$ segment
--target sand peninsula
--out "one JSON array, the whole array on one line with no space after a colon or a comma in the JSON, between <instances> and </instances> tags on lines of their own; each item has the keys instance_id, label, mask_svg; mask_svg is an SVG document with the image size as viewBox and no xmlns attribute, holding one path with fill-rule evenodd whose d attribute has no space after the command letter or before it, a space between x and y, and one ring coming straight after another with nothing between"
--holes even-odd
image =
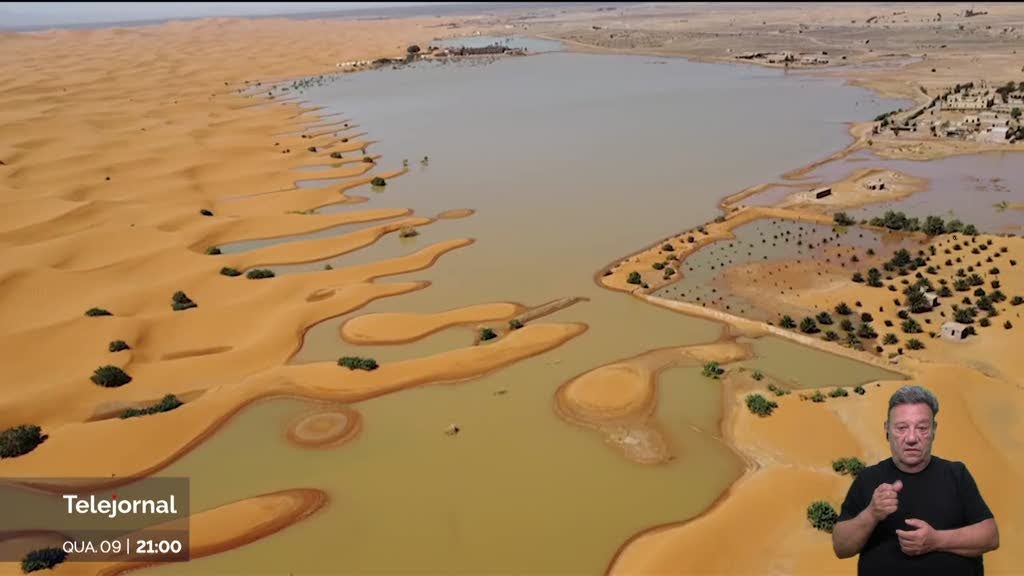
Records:
<instances>
[{"instance_id":1,"label":"sand peninsula","mask_svg":"<svg viewBox=\"0 0 1024 576\"><path fill-rule=\"evenodd\" d=\"M6 192L0 223L3 358L9 371L0 418L0 429L29 423L41 426L46 439L29 453L0 461L0 474L8 477L52 475L109 477L111 485L157 471L207 437L246 404L271 396L298 396L345 404L414 386L468 379L558 346L587 330L578 323L536 323L503 333L497 342L352 372L332 363L285 366L307 327L379 299L428 288L424 282L373 283L375 279L427 268L447 252L469 247L471 238L442 241L403 257L342 269L274 278L246 275L264 265L313 261L366 246L404 227L431 224L405 210L357 210L341 215L314 214L316 207L362 200L348 191L404 172L364 149L373 145L351 120L323 117L296 97L269 93L272 83L337 70L341 62L403 56L407 45L424 44L440 33L433 19L376 21L214 19L154 26L1 35L0 189ZM794 393L770 398L778 404L770 417L753 416L744 405L745 395L775 383L727 364L748 356L737 336L774 335L889 368L931 386L943 401L942 455L970 460L1008 543L1019 538L1024 509L1015 489L1022 478L1019 362L1020 330L998 326L1014 312L1003 311L991 328L960 344L927 339L925 348L888 358L712 308L659 298L629 283L629 271L647 271L673 254L677 263L745 223L771 218L830 225L832 209L807 210L802 182L784 207L741 206L739 196L724 200L721 221L661 242L596 274L598 282L674 310L709 317L728 326L720 342L703 347L661 350L611 362L565 383L555 401L570 421L598 429L612 443L641 434L646 439L636 457L656 466L674 447L657 439L658 423L649 416L658 371L668 366L720 361L724 370L722 436L749 463L746 475L698 519L640 532L615 554L610 574L772 571L813 574L853 569L832 557L826 536L808 526L805 511L810 498L837 503L849 482L829 466L837 456L879 460L887 449L877 430L887 395L899 382L873 383L866 392L814 402ZM1021 8L999 5L976 17L965 15L967 5L915 5L890 16L891 5L739 12L726 8L680 15L645 6L588 13L446 18L445 35L508 28L562 38L578 49L670 55L725 62L750 51L822 51L822 36L840 38L827 50L849 66L835 70L811 61L792 68L838 75L879 92L924 102L927 92L978 77L1002 82L1019 76L1020 60L1006 47L1020 41ZM307 517L327 502L321 492L300 487L273 495L239 495L239 502L196 513L193 548L196 557L245 544ZM824 162L866 147L881 156L921 159L984 149L977 144L870 138L871 123L850 126L854 144ZM402 227L386 222L366 232L235 254L216 254L218 245L406 217ZM413 335L391 330L368 337L395 342L447 325L497 321L519 303L493 303L495 310L450 311L418 320ZM318 442L345 442L359 418L342 411L296 423L294 431ZM805 287L809 309L834 307L836 296L871 303L879 289L852 283ZM856 193L868 181L861 174L833 184L843 208L881 200ZM325 188L296 188L299 167L334 164L316 178L345 178L345 183ZM1006 546L985 560L991 573L1009 573L1022 563L1020 547ZM148 410L168 393L186 401L174 410L121 420L124 409ZM1020 239L980 235L974 241L1006 249L1005 261L1021 255ZM889 180L893 194L911 194L922 186L897 173L871 173ZM1019 267L999 273L1003 293L1014 295L1024 289ZM59 570L117 574L134 566L67 565ZM116 370L94 375L109 388L89 381L101 365L114 365L133 379L125 385ZM964 241L949 234L935 238L942 251ZM741 530L757 535L740 543L723 537ZM929 25L949 30L940 47ZM629 31L615 20L630 15ZM118 453L92 450L117 444Z\"/></svg>"}]
</instances>

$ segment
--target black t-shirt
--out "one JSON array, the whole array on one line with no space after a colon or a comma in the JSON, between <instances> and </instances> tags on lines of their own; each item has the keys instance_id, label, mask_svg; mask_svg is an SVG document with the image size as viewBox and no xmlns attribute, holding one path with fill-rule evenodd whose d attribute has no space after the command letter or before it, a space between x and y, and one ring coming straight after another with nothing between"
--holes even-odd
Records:
<instances>
[{"instance_id":1,"label":"black t-shirt","mask_svg":"<svg viewBox=\"0 0 1024 576\"><path fill-rule=\"evenodd\" d=\"M898 509L877 525L859 555L857 574L875 576L941 575L960 576L981 576L984 571L981 557L973 558L937 551L919 556L907 556L900 548L896 530L912 530L916 528L903 523L907 518L924 520L936 530L946 530L964 527L994 517L981 496L973 478L962 462L953 462L932 456L928 466L922 471L912 474L899 470L890 458L864 469L855 479L842 505L839 521L851 520L870 504L874 491L880 484L902 480L903 486L898 495Z\"/></svg>"}]
</instances>

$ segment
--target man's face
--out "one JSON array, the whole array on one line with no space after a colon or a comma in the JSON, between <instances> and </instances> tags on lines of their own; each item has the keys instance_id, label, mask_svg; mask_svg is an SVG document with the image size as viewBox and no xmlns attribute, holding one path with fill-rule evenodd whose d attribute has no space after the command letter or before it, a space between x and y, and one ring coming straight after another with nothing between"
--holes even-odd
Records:
<instances>
[{"instance_id":1,"label":"man's face","mask_svg":"<svg viewBox=\"0 0 1024 576\"><path fill-rule=\"evenodd\" d=\"M907 467L915 467L930 457L935 431L933 423L933 415L929 406L920 402L919 404L907 404L895 406L890 412L887 428L888 437L893 458Z\"/></svg>"}]
</instances>

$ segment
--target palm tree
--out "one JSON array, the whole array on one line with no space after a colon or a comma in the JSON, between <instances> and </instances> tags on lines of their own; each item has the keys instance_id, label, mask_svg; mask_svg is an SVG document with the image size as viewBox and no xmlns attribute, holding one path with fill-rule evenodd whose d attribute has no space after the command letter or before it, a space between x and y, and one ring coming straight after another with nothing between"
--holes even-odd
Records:
<instances>
[{"instance_id":1,"label":"palm tree","mask_svg":"<svg viewBox=\"0 0 1024 576\"><path fill-rule=\"evenodd\" d=\"M915 289L910 291L907 295L906 304L912 313L918 313L925 312L931 309L930 303L927 297L920 291Z\"/></svg>"},{"instance_id":2,"label":"palm tree","mask_svg":"<svg viewBox=\"0 0 1024 576\"><path fill-rule=\"evenodd\" d=\"M810 317L805 317L800 324L800 329L802 332L810 334L819 332L819 329L816 324L814 319Z\"/></svg>"}]
</instances>

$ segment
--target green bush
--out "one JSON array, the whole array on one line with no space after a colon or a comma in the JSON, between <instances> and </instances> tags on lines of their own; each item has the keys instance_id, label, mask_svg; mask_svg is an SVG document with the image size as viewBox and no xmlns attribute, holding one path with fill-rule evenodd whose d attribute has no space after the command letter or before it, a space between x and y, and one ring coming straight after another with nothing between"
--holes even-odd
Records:
<instances>
[{"instance_id":1,"label":"green bush","mask_svg":"<svg viewBox=\"0 0 1024 576\"><path fill-rule=\"evenodd\" d=\"M850 314L853 312L848 305L844 302L840 302L834 309L837 314L845 316Z\"/></svg>"},{"instance_id":2,"label":"green bush","mask_svg":"<svg viewBox=\"0 0 1024 576\"><path fill-rule=\"evenodd\" d=\"M912 350L919 350L925 348L924 344L920 340L915 338L912 338L907 341L907 347Z\"/></svg>"},{"instance_id":3,"label":"green bush","mask_svg":"<svg viewBox=\"0 0 1024 576\"><path fill-rule=\"evenodd\" d=\"M919 323L915 319L909 318L902 322L901 327L904 333L921 333L922 329Z\"/></svg>"},{"instance_id":4,"label":"green bush","mask_svg":"<svg viewBox=\"0 0 1024 576\"><path fill-rule=\"evenodd\" d=\"M1008 320L1004 322L1004 329L1012 329L1013 326L1012 323Z\"/></svg>"},{"instance_id":5,"label":"green bush","mask_svg":"<svg viewBox=\"0 0 1024 576\"><path fill-rule=\"evenodd\" d=\"M132 381L132 378L120 368L112 365L105 365L96 369L90 379L96 384L105 387L119 387Z\"/></svg>"},{"instance_id":6,"label":"green bush","mask_svg":"<svg viewBox=\"0 0 1024 576\"><path fill-rule=\"evenodd\" d=\"M21 568L24 573L47 569L51 569L55 566L62 563L66 560L67 554L61 548L53 547L30 551L24 558L21 563Z\"/></svg>"},{"instance_id":7,"label":"green bush","mask_svg":"<svg viewBox=\"0 0 1024 576\"><path fill-rule=\"evenodd\" d=\"M377 187L381 187L386 186L386 182L384 178L377 176L378 177L374 177L371 181L371 185Z\"/></svg>"},{"instance_id":8,"label":"green bush","mask_svg":"<svg viewBox=\"0 0 1024 576\"><path fill-rule=\"evenodd\" d=\"M791 329L796 327L796 323L791 317L787 315L783 315L780 321L780 327L787 329Z\"/></svg>"},{"instance_id":9,"label":"green bush","mask_svg":"<svg viewBox=\"0 0 1024 576\"><path fill-rule=\"evenodd\" d=\"M669 243L667 243L662 246L662 250L668 252L673 252L674 250L674 246Z\"/></svg>"},{"instance_id":10,"label":"green bush","mask_svg":"<svg viewBox=\"0 0 1024 576\"><path fill-rule=\"evenodd\" d=\"M840 323L841 329L847 332L854 332L855 328L852 321L848 318L844 318Z\"/></svg>"},{"instance_id":11,"label":"green bush","mask_svg":"<svg viewBox=\"0 0 1024 576\"><path fill-rule=\"evenodd\" d=\"M771 415L772 411L778 407L777 403L767 399L760 394L754 394L746 395L745 403L751 413L763 417Z\"/></svg>"},{"instance_id":12,"label":"green bush","mask_svg":"<svg viewBox=\"0 0 1024 576\"><path fill-rule=\"evenodd\" d=\"M336 152L331 152L330 157L330 158L335 159L340 159L344 157L340 151L334 151Z\"/></svg>"},{"instance_id":13,"label":"green bush","mask_svg":"<svg viewBox=\"0 0 1024 576\"><path fill-rule=\"evenodd\" d=\"M661 270L665 268L665 267L664 263L660 262L656 262L652 264L652 268L655 270Z\"/></svg>"},{"instance_id":14,"label":"green bush","mask_svg":"<svg viewBox=\"0 0 1024 576\"><path fill-rule=\"evenodd\" d=\"M20 425L0 432L0 459L16 457L30 452L46 438L42 433L40 427L35 425Z\"/></svg>"},{"instance_id":15,"label":"green bush","mask_svg":"<svg viewBox=\"0 0 1024 576\"><path fill-rule=\"evenodd\" d=\"M883 344L888 345L898 344L898 339L896 335L892 333L886 333L883 338Z\"/></svg>"},{"instance_id":16,"label":"green bush","mask_svg":"<svg viewBox=\"0 0 1024 576\"><path fill-rule=\"evenodd\" d=\"M629 275L627 281L629 284L633 284L638 285L642 283L642 278L639 272L635 271L631 271Z\"/></svg>"},{"instance_id":17,"label":"green bush","mask_svg":"<svg viewBox=\"0 0 1024 576\"><path fill-rule=\"evenodd\" d=\"M113 316L108 310L94 307L89 309L85 313L85 315L90 317L107 316Z\"/></svg>"},{"instance_id":18,"label":"green bush","mask_svg":"<svg viewBox=\"0 0 1024 576\"><path fill-rule=\"evenodd\" d=\"M777 396L782 396L790 394L791 391L779 387L773 384L769 384L767 389Z\"/></svg>"},{"instance_id":19,"label":"green bush","mask_svg":"<svg viewBox=\"0 0 1024 576\"><path fill-rule=\"evenodd\" d=\"M1024 297L1023 297L1019 295L1015 295L1011 300L1011 305L1016 306L1023 304L1024 304Z\"/></svg>"},{"instance_id":20,"label":"green bush","mask_svg":"<svg viewBox=\"0 0 1024 576\"><path fill-rule=\"evenodd\" d=\"M704 364L702 373L705 377L716 378L720 377L726 371L720 367L719 362L712 361Z\"/></svg>"},{"instance_id":21,"label":"green bush","mask_svg":"<svg viewBox=\"0 0 1024 576\"><path fill-rule=\"evenodd\" d=\"M830 330L825 332L824 339L827 341L835 341L839 340L839 335L834 331Z\"/></svg>"},{"instance_id":22,"label":"green bush","mask_svg":"<svg viewBox=\"0 0 1024 576\"><path fill-rule=\"evenodd\" d=\"M140 409L132 408L127 409L119 418L125 419L139 416L165 412L173 410L184 404L172 394L167 394L160 402L145 408Z\"/></svg>"},{"instance_id":23,"label":"green bush","mask_svg":"<svg viewBox=\"0 0 1024 576\"><path fill-rule=\"evenodd\" d=\"M829 392L829 397L835 398L842 397L847 397L848 393L845 388L838 387Z\"/></svg>"},{"instance_id":24,"label":"green bush","mask_svg":"<svg viewBox=\"0 0 1024 576\"><path fill-rule=\"evenodd\" d=\"M213 216L213 212L207 209L200 209L200 214L204 216Z\"/></svg>"},{"instance_id":25,"label":"green bush","mask_svg":"<svg viewBox=\"0 0 1024 576\"><path fill-rule=\"evenodd\" d=\"M954 320L959 323L965 324L969 324L973 323L973 319L974 315L970 311L969 309L956 309L954 312Z\"/></svg>"},{"instance_id":26,"label":"green bush","mask_svg":"<svg viewBox=\"0 0 1024 576\"><path fill-rule=\"evenodd\" d=\"M852 276L852 281L856 283L862 283L864 282L864 278L861 272L855 272Z\"/></svg>"},{"instance_id":27,"label":"green bush","mask_svg":"<svg viewBox=\"0 0 1024 576\"><path fill-rule=\"evenodd\" d=\"M490 328L483 328L480 332L480 341L486 341L497 338L497 334Z\"/></svg>"},{"instance_id":28,"label":"green bush","mask_svg":"<svg viewBox=\"0 0 1024 576\"><path fill-rule=\"evenodd\" d=\"M375 370L379 366L375 359L359 357L347 356L339 359L338 365L354 370L359 369L367 371Z\"/></svg>"},{"instance_id":29,"label":"green bush","mask_svg":"<svg viewBox=\"0 0 1024 576\"><path fill-rule=\"evenodd\" d=\"M824 532L831 533L838 518L838 515L832 505L823 501L815 501L807 508L807 518L813 527Z\"/></svg>"},{"instance_id":30,"label":"green bush","mask_svg":"<svg viewBox=\"0 0 1024 576\"><path fill-rule=\"evenodd\" d=\"M752 378L756 381L761 381L764 377L763 373L757 370L755 370L752 374Z\"/></svg>"},{"instance_id":31,"label":"green bush","mask_svg":"<svg viewBox=\"0 0 1024 576\"><path fill-rule=\"evenodd\" d=\"M866 467L865 463L854 457L848 458L840 458L832 462L832 466L834 471L842 475L850 475L855 477Z\"/></svg>"},{"instance_id":32,"label":"green bush","mask_svg":"<svg viewBox=\"0 0 1024 576\"><path fill-rule=\"evenodd\" d=\"M519 329L523 327L523 323L518 319L513 319L509 321L509 326L510 330L515 330Z\"/></svg>"},{"instance_id":33,"label":"green bush","mask_svg":"<svg viewBox=\"0 0 1024 576\"><path fill-rule=\"evenodd\" d=\"M197 307L197 304L193 301L182 291L176 291L172 297L172 309L175 311L179 311Z\"/></svg>"},{"instance_id":34,"label":"green bush","mask_svg":"<svg viewBox=\"0 0 1024 576\"><path fill-rule=\"evenodd\" d=\"M124 350L129 350L130 348L125 341L121 340L115 340L110 342L108 348L111 353L116 352Z\"/></svg>"},{"instance_id":35,"label":"green bush","mask_svg":"<svg viewBox=\"0 0 1024 576\"><path fill-rule=\"evenodd\" d=\"M855 220L849 216L844 212L836 212L833 217L835 224L842 226L851 226L856 224L856 220Z\"/></svg>"},{"instance_id":36,"label":"green bush","mask_svg":"<svg viewBox=\"0 0 1024 576\"><path fill-rule=\"evenodd\" d=\"M991 321L987 318L983 318L979 321L979 325L982 327L987 327L991 325Z\"/></svg>"},{"instance_id":37,"label":"green bush","mask_svg":"<svg viewBox=\"0 0 1024 576\"><path fill-rule=\"evenodd\" d=\"M225 276L232 277L236 277L241 275L242 273L238 270L234 268L230 267L221 267L220 274Z\"/></svg>"},{"instance_id":38,"label":"green bush","mask_svg":"<svg viewBox=\"0 0 1024 576\"><path fill-rule=\"evenodd\" d=\"M829 325L833 324L833 320L831 316L828 312L824 312L819 313L816 317L817 322L823 325Z\"/></svg>"},{"instance_id":39,"label":"green bush","mask_svg":"<svg viewBox=\"0 0 1024 576\"><path fill-rule=\"evenodd\" d=\"M815 393L810 396L811 402L819 403L823 403L825 400L825 396L820 390L816 390Z\"/></svg>"},{"instance_id":40,"label":"green bush","mask_svg":"<svg viewBox=\"0 0 1024 576\"><path fill-rule=\"evenodd\" d=\"M859 385L854 388L854 392L859 395L864 395L865 393L865 389L860 385Z\"/></svg>"},{"instance_id":41,"label":"green bush","mask_svg":"<svg viewBox=\"0 0 1024 576\"><path fill-rule=\"evenodd\" d=\"M867 284L872 287L881 287L883 284L881 278L881 272L876 268L871 268L868 272L868 277Z\"/></svg>"},{"instance_id":42,"label":"green bush","mask_svg":"<svg viewBox=\"0 0 1024 576\"><path fill-rule=\"evenodd\" d=\"M258 279L273 278L275 275L273 271L268 269L253 269L248 271L246 275L247 279Z\"/></svg>"},{"instance_id":43,"label":"green bush","mask_svg":"<svg viewBox=\"0 0 1024 576\"><path fill-rule=\"evenodd\" d=\"M215 246L211 246L206 249L205 252L206 255L218 255L222 254L221 250L217 247Z\"/></svg>"}]
</instances>

